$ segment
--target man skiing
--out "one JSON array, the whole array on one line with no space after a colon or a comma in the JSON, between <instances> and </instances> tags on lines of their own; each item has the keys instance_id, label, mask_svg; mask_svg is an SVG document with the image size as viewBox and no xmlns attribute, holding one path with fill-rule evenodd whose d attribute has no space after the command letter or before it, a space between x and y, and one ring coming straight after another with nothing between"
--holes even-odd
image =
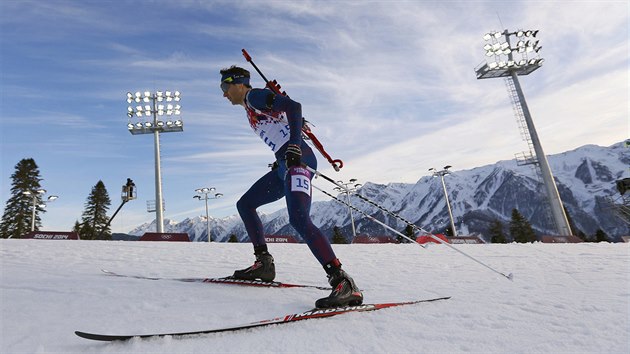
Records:
<instances>
[{"instance_id":1,"label":"man skiing","mask_svg":"<svg viewBox=\"0 0 630 354\"><path fill-rule=\"evenodd\" d=\"M302 138L303 119L300 104L283 95L279 95L268 89L255 89L250 86L250 73L242 68L233 66L221 71L221 88L225 97L234 105L244 106L251 128L274 153L276 159L271 170L254 183L237 203L237 208L254 248L256 260L251 267L235 271L233 277L238 279L272 281L275 277L275 266L273 257L268 251L264 236L262 223L257 213L257 208L285 197L287 205L290 223L305 241L314 255L326 271L329 282L333 289L329 296L316 301L316 308L326 308L362 304L363 296L351 277L341 268L341 264L335 255L328 240L312 222L310 217L312 173L301 166L306 165L314 169L318 168L316 158L311 149Z\"/></svg>"}]
</instances>

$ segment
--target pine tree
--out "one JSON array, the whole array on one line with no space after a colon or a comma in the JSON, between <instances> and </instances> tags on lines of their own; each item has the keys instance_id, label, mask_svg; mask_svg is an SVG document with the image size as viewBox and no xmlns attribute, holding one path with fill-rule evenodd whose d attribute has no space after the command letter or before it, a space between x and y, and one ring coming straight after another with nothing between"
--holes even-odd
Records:
<instances>
[{"instance_id":1,"label":"pine tree","mask_svg":"<svg viewBox=\"0 0 630 354\"><path fill-rule=\"evenodd\" d=\"M496 219L495 219L490 226L488 230L491 239L491 243L503 243L503 244L507 243L507 239L504 233L503 229L503 225L500 220Z\"/></svg>"},{"instance_id":2,"label":"pine tree","mask_svg":"<svg viewBox=\"0 0 630 354\"><path fill-rule=\"evenodd\" d=\"M404 231L403 230L403 234L411 239L415 239L415 231L412 225L407 225ZM410 241L399 235L396 236L397 243L410 243Z\"/></svg>"},{"instance_id":3,"label":"pine tree","mask_svg":"<svg viewBox=\"0 0 630 354\"><path fill-rule=\"evenodd\" d=\"M536 242L536 236L531 226L531 225L517 209L513 209L512 213L512 217L510 223L510 233L515 243L516 242L523 243L532 242Z\"/></svg>"},{"instance_id":4,"label":"pine tree","mask_svg":"<svg viewBox=\"0 0 630 354\"><path fill-rule=\"evenodd\" d=\"M4 212L0 225L0 238L20 238L31 230L33 210L33 204L35 204L35 230L39 230L41 226L41 220L39 214L46 211L36 207L42 203L41 194L35 194L35 203L33 203L33 195L24 194L24 192L33 192L41 189L40 182L42 179L37 165L33 158L24 158L15 167L15 171L11 176L12 182L11 195L5 206Z\"/></svg>"},{"instance_id":5,"label":"pine tree","mask_svg":"<svg viewBox=\"0 0 630 354\"><path fill-rule=\"evenodd\" d=\"M74 225L72 229L72 232L74 232L78 234L80 239L82 226L80 222L77 220L76 220Z\"/></svg>"},{"instance_id":6,"label":"pine tree","mask_svg":"<svg viewBox=\"0 0 630 354\"><path fill-rule=\"evenodd\" d=\"M86 201L84 211L82 215L82 220L80 234L81 239L86 239L93 240L102 237L102 239L111 239L111 232L109 226L105 227L109 220L106 214L111 203L108 193L103 182L100 179L92 189L91 192Z\"/></svg>"},{"instance_id":7,"label":"pine tree","mask_svg":"<svg viewBox=\"0 0 630 354\"><path fill-rule=\"evenodd\" d=\"M609 242L608 236L603 230L599 229L596 232L594 238L596 243L597 242Z\"/></svg>"},{"instance_id":8,"label":"pine tree","mask_svg":"<svg viewBox=\"0 0 630 354\"><path fill-rule=\"evenodd\" d=\"M237 236L235 234L231 234L228 241L230 243L237 243L239 242Z\"/></svg>"},{"instance_id":9,"label":"pine tree","mask_svg":"<svg viewBox=\"0 0 630 354\"><path fill-rule=\"evenodd\" d=\"M72 232L75 232L79 234L81 231L81 225L79 221L77 221L79 220L75 221L75 223L73 227Z\"/></svg>"},{"instance_id":10,"label":"pine tree","mask_svg":"<svg viewBox=\"0 0 630 354\"><path fill-rule=\"evenodd\" d=\"M335 244L346 244L348 243L346 239L341 233L339 227L335 226L333 228L333 234L332 243Z\"/></svg>"}]
</instances>

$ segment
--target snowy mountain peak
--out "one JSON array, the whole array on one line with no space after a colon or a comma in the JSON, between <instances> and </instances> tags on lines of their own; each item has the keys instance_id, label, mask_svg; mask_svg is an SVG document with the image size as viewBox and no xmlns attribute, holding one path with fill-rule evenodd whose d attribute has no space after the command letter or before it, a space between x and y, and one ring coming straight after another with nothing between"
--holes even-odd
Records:
<instances>
[{"instance_id":1,"label":"snowy mountain peak","mask_svg":"<svg viewBox=\"0 0 630 354\"><path fill-rule=\"evenodd\" d=\"M457 170L444 177L457 229L460 234L478 234L485 237L490 224L495 220L509 222L512 210L517 209L525 216L539 233L553 234L554 227L546 207L545 197L535 170L530 166L519 166L515 160L504 160L496 163L467 170ZM615 238L630 233L629 226L613 214L606 198L616 195L615 180L630 176L630 149L623 142L607 147L588 145L548 157L564 205L578 230L592 236L598 228ZM430 176L422 176L415 184L391 183L385 185L367 182L358 189L360 195L432 232L443 232L450 223L440 179ZM349 238L352 233L348 207L332 200L312 203L311 213L313 221L327 235L331 238L333 226L339 227L340 231ZM216 240L225 242L233 233L240 241L248 238L238 215L221 219L210 218L211 233ZM195 216L178 223L171 220L166 221L166 231L171 232L187 232L193 241L207 241L205 218ZM286 209L261 216L266 234L286 234L298 236L289 224ZM401 231L405 228L405 224L351 194L350 200L355 207ZM359 234L376 235L392 235L392 233L368 218L355 212L353 217ZM134 228L129 234L140 235L149 230L155 230L155 222ZM345 195L340 195L339 199L346 200Z\"/></svg>"}]
</instances>

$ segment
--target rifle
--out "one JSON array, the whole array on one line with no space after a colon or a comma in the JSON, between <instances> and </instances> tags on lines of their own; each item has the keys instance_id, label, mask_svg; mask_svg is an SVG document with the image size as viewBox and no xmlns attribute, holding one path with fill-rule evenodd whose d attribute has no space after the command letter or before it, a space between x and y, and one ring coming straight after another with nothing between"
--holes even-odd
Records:
<instances>
[{"instance_id":1,"label":"rifle","mask_svg":"<svg viewBox=\"0 0 630 354\"><path fill-rule=\"evenodd\" d=\"M343 161L339 159L332 159L330 155L326 152L321 143L313 133L310 128L306 123L306 120L304 120L302 128L303 133L307 139L312 141L313 144L317 149L327 160L337 172L343 167ZM276 80L269 81L253 61L251 57L245 49L242 49L242 53L245 58L254 68L266 83L266 87L276 93L284 96L289 97L285 91L281 91L281 87Z\"/></svg>"}]
</instances>

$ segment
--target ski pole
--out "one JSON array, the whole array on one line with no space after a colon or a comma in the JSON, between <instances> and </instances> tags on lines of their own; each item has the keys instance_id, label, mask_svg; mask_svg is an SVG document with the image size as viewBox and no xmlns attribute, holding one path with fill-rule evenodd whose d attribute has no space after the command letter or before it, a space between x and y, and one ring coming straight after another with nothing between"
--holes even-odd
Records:
<instances>
[{"instance_id":1,"label":"ski pole","mask_svg":"<svg viewBox=\"0 0 630 354\"><path fill-rule=\"evenodd\" d=\"M434 235L418 227L419 229L426 233L430 237L438 242L447 246L457 252L472 260L477 263L502 276L512 281L513 279L513 274L511 273L507 274L507 275L495 269L471 256L464 252L453 246L449 243ZM323 174L307 165L302 166L317 176L321 177L334 184L343 190L350 192L349 189L335 181L329 177ZM353 194L358 196L361 199L367 201L371 204L378 207L378 208L391 214L396 215L390 211L383 207L358 194ZM416 225L410 224L411 225L417 227Z\"/></svg>"},{"instance_id":2,"label":"ski pole","mask_svg":"<svg viewBox=\"0 0 630 354\"><path fill-rule=\"evenodd\" d=\"M303 134L310 139L313 144L316 148L327 160L333 167L337 173L343 166L343 161L339 159L333 159L325 150L321 143L306 124L304 124L302 130ZM242 53L246 60L246 61L250 63L258 73L264 81L267 87L271 90L277 94L283 95L288 97L286 91L281 91L281 87L276 80L272 81L269 81L262 72L253 61L251 57L248 52L244 49L242 49Z\"/></svg>"},{"instance_id":3,"label":"ski pole","mask_svg":"<svg viewBox=\"0 0 630 354\"><path fill-rule=\"evenodd\" d=\"M432 234L416 225L410 221L405 219L401 216L392 212L387 209L364 197L359 194L353 193L362 200L374 206L388 214L393 217L401 221L415 229L420 232L426 235L430 235ZM308 169L313 173L327 180L336 185L345 191L353 192L349 190L344 186L342 186L332 179L324 175L319 172L314 170L307 166L304 166Z\"/></svg>"},{"instance_id":4,"label":"ski pole","mask_svg":"<svg viewBox=\"0 0 630 354\"><path fill-rule=\"evenodd\" d=\"M402 237L414 243L415 243L424 248L427 247L414 240L391 227L365 212L342 200L338 198L324 190L312 184L311 184L314 188L332 198L336 201L358 212L367 217L371 220L377 223L393 232Z\"/></svg>"}]
</instances>

